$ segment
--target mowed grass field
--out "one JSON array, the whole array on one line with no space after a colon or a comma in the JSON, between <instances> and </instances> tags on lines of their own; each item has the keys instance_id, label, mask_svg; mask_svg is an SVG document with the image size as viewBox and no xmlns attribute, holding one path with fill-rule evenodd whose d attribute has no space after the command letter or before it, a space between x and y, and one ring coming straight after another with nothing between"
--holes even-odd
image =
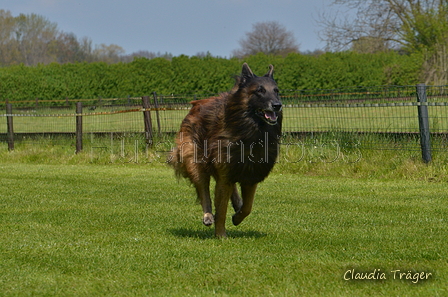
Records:
<instances>
[{"instance_id":1,"label":"mowed grass field","mask_svg":"<svg viewBox=\"0 0 448 297\"><path fill-rule=\"evenodd\" d=\"M352 178L295 173L280 164L258 189L253 212L238 228L231 225L229 207L227 240L213 238L213 230L202 225L200 206L195 203L195 190L184 181L177 182L171 169L160 163L144 164L47 164L15 162L13 152L10 159L0 164L0 296L305 296L448 296L448 194L446 182L394 178ZM357 273L362 273L374 279L356 280Z\"/></svg>"}]
</instances>

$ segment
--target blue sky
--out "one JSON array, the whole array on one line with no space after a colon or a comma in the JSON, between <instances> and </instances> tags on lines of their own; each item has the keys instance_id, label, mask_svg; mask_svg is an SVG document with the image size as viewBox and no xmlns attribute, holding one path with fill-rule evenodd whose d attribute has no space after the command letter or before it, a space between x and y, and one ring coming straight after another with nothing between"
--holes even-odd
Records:
<instances>
[{"instance_id":1,"label":"blue sky","mask_svg":"<svg viewBox=\"0 0 448 297\"><path fill-rule=\"evenodd\" d=\"M176 56L183 54L191 56L201 52L209 52L213 55L225 57L229 57L234 49L238 48L238 40L244 37L244 34L252 29L252 24L265 21L277 21L293 32L302 51L321 49L325 46L318 38L319 27L316 21L320 11L331 11L330 0L0 0L0 9L9 10L14 15L36 13L57 24L60 30L74 33L78 38L86 36L92 39L94 44L116 44L124 48L127 54L140 50L155 52L169 52Z\"/></svg>"}]
</instances>

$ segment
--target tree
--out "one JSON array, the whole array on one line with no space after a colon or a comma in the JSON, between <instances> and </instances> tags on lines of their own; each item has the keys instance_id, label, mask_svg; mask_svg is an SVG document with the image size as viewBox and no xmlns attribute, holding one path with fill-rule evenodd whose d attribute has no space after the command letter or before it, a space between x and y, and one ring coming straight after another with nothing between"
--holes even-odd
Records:
<instances>
[{"instance_id":1,"label":"tree","mask_svg":"<svg viewBox=\"0 0 448 297\"><path fill-rule=\"evenodd\" d=\"M81 53L80 45L76 37L73 33L69 33L61 32L58 36L48 54L52 54L55 56L58 63L64 63L81 61L80 57Z\"/></svg>"},{"instance_id":2,"label":"tree","mask_svg":"<svg viewBox=\"0 0 448 297\"><path fill-rule=\"evenodd\" d=\"M336 51L350 49L367 52L381 51L385 49L402 49L408 52L431 50L448 41L448 5L446 0L334 0L333 4L347 9L345 14L338 12L336 17L326 14L321 14L319 22L323 28L321 35L322 40L326 42L329 50Z\"/></svg>"},{"instance_id":3,"label":"tree","mask_svg":"<svg viewBox=\"0 0 448 297\"><path fill-rule=\"evenodd\" d=\"M121 58L121 57L125 52L125 50L121 47L117 45L113 44L108 45L104 44L99 44L101 45L97 46L93 52L94 57L95 56L97 60L108 63L115 63L120 62Z\"/></svg>"},{"instance_id":4,"label":"tree","mask_svg":"<svg viewBox=\"0 0 448 297\"><path fill-rule=\"evenodd\" d=\"M45 18L35 14L27 15L21 14L14 18L9 11L0 10L0 65L6 65L22 63L27 65L31 65L39 63L49 63L51 59L47 54L47 52L56 38L58 33L56 24L52 23Z\"/></svg>"},{"instance_id":5,"label":"tree","mask_svg":"<svg viewBox=\"0 0 448 297\"><path fill-rule=\"evenodd\" d=\"M239 41L240 48L233 51L233 55L237 57L243 57L256 54L260 52L270 55L280 55L285 56L289 53L294 52L298 52L298 46L292 32L291 31L287 31L285 27L276 21L272 21L268 22L259 22L254 24L251 31L246 33L245 37Z\"/></svg>"},{"instance_id":6,"label":"tree","mask_svg":"<svg viewBox=\"0 0 448 297\"><path fill-rule=\"evenodd\" d=\"M131 62L137 58L155 59L156 58L163 58L167 60L171 60L173 58L172 54L167 52L163 53L159 52L152 52L145 50L141 50L137 51L127 55L121 56L121 60L124 62Z\"/></svg>"},{"instance_id":7,"label":"tree","mask_svg":"<svg viewBox=\"0 0 448 297\"><path fill-rule=\"evenodd\" d=\"M448 66L448 53L446 49L448 45L448 0L334 0L332 5L339 5L348 9L342 18L321 14L320 21L323 28L321 35L322 39L327 42L327 49L336 51L350 49L360 52L375 52L390 49L397 49L407 53L425 56L420 80L428 84L448 84L448 78L447 72Z\"/></svg>"},{"instance_id":8,"label":"tree","mask_svg":"<svg viewBox=\"0 0 448 297\"><path fill-rule=\"evenodd\" d=\"M17 45L14 38L15 20L9 11L0 10L0 65L5 65L14 64L19 54L18 50Z\"/></svg>"},{"instance_id":9,"label":"tree","mask_svg":"<svg viewBox=\"0 0 448 297\"><path fill-rule=\"evenodd\" d=\"M61 31L57 28L57 24L50 21L44 17L36 14L27 15L21 14L15 18L11 15L10 11L0 10L0 65L4 66L18 64L22 63L26 65L47 64L53 62L63 63L86 62L104 61L110 63L121 61L124 49L116 45L108 45L102 44L93 51L91 39L85 37L78 39L75 34Z\"/></svg>"},{"instance_id":10,"label":"tree","mask_svg":"<svg viewBox=\"0 0 448 297\"><path fill-rule=\"evenodd\" d=\"M28 15L20 14L16 19L15 33L21 55L22 55L22 62L28 65L34 65L40 63L47 63L52 62L53 59L48 54L49 45L56 40L58 32L56 23L52 23L44 17L34 14Z\"/></svg>"},{"instance_id":11,"label":"tree","mask_svg":"<svg viewBox=\"0 0 448 297\"><path fill-rule=\"evenodd\" d=\"M387 51L388 49L387 45L382 38L369 36L363 36L353 41L351 47L352 50L359 53L372 53Z\"/></svg>"}]
</instances>

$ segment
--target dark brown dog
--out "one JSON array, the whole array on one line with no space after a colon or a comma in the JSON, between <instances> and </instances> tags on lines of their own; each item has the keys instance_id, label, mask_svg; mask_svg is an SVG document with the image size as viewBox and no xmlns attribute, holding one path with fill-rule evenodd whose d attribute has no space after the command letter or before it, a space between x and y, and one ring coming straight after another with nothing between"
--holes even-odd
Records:
<instances>
[{"instance_id":1,"label":"dark brown dog","mask_svg":"<svg viewBox=\"0 0 448 297\"><path fill-rule=\"evenodd\" d=\"M235 85L232 90L219 96L191 102L193 106L183 121L176 142L177 146L172 153L169 161L174 168L177 175L189 178L196 188L198 199L202 206L204 214L203 223L208 226L215 224L215 236L220 237L226 237L225 222L229 198L235 211L232 220L235 226L240 224L251 211L257 184L266 178L274 166L279 150L279 140L281 135L282 115L282 106L277 85L273 78L273 66L269 65L269 71L262 77L255 76L248 65L244 63L242 69L242 75L237 77ZM210 179L211 175L216 180L215 195L215 204L216 216L212 216L212 205L210 197ZM237 190L236 183L240 183L242 200Z\"/></svg>"}]
</instances>

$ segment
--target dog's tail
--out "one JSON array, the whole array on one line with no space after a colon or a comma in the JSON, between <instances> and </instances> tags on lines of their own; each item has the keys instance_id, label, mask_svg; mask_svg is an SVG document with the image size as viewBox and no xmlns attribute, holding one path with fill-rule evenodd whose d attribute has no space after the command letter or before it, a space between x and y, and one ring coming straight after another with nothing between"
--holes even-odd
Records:
<instances>
[{"instance_id":1,"label":"dog's tail","mask_svg":"<svg viewBox=\"0 0 448 297\"><path fill-rule=\"evenodd\" d=\"M178 147L175 147L172 152L169 153L167 160L167 164L171 166L174 169L176 177L179 179L181 176L181 170L179 162L179 156L178 151L179 151Z\"/></svg>"},{"instance_id":2,"label":"dog's tail","mask_svg":"<svg viewBox=\"0 0 448 297\"><path fill-rule=\"evenodd\" d=\"M176 178L179 179L182 177L184 178L188 178L189 177L184 164L182 156L180 156L180 151L178 147L175 147L171 153L168 156L167 162L174 170Z\"/></svg>"}]
</instances>

